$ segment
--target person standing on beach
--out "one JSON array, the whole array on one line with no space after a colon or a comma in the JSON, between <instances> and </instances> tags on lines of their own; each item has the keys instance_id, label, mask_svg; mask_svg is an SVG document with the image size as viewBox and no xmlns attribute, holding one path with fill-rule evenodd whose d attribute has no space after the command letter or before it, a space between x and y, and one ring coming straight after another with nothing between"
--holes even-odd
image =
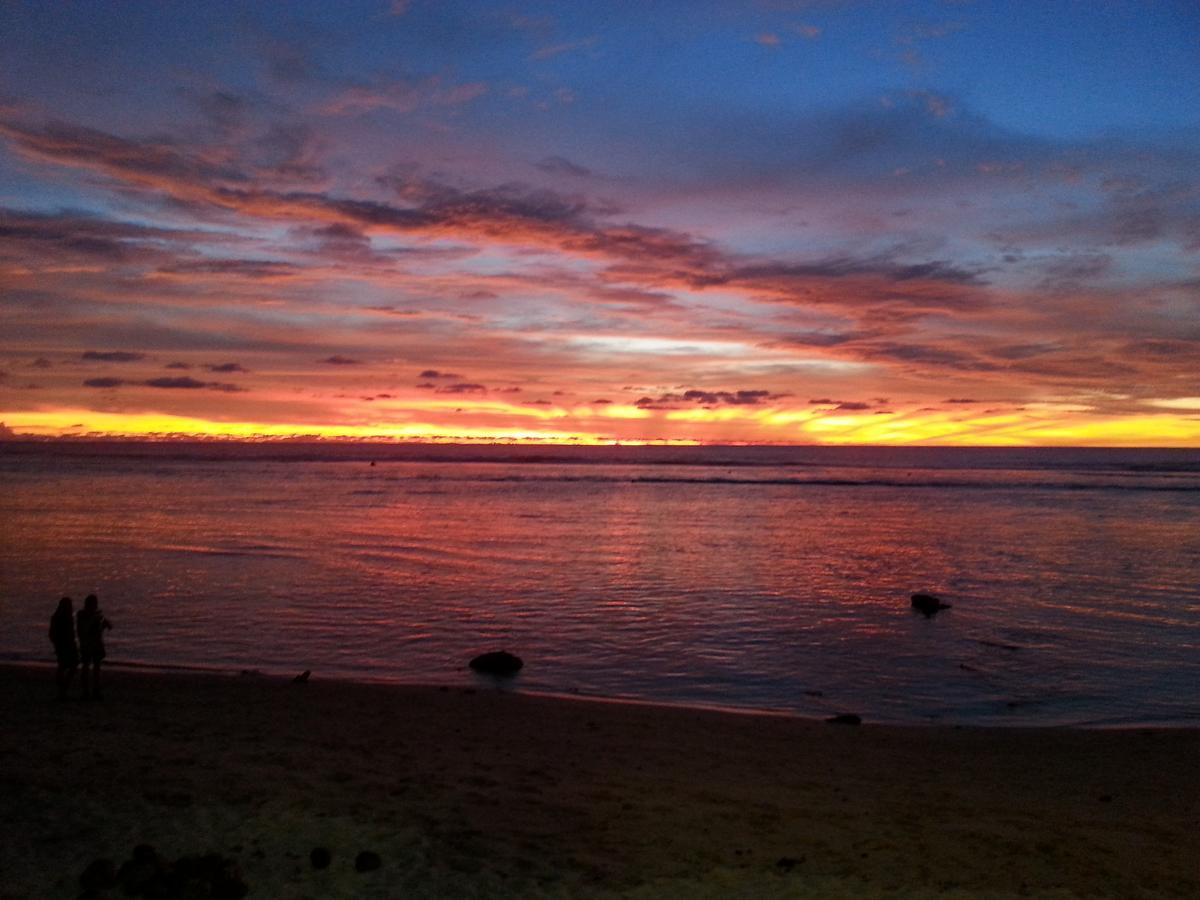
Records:
<instances>
[{"instance_id":1,"label":"person standing on beach","mask_svg":"<svg viewBox=\"0 0 1200 900\"><path fill-rule=\"evenodd\" d=\"M49 628L49 638L53 645L57 663L56 680L59 698L65 700L79 664L79 656L75 637L73 609L71 597L63 597L51 617Z\"/></svg>"},{"instance_id":2,"label":"person standing on beach","mask_svg":"<svg viewBox=\"0 0 1200 900\"><path fill-rule=\"evenodd\" d=\"M91 594L85 598L84 607L77 613L77 626L80 654L82 661L82 678L83 698L101 700L100 665L106 654L103 641L103 632L113 627L99 609L97 595Z\"/></svg>"}]
</instances>

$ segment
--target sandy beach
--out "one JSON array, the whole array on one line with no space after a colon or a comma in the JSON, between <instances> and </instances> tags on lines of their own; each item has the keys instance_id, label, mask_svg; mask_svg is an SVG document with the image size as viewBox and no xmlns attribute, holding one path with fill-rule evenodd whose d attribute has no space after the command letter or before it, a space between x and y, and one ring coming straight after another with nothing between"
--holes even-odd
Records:
<instances>
[{"instance_id":1,"label":"sandy beach","mask_svg":"<svg viewBox=\"0 0 1200 900\"><path fill-rule=\"evenodd\" d=\"M56 701L49 669L6 667L0 669L0 804L0 899L78 897L80 872L96 857L124 861L137 843L149 843L166 859L214 851L236 861L253 898L382 897L1196 897L1200 890L1200 730L1105 731L849 726L790 718L528 696L499 690L350 684L322 680L318 672L305 684L264 677L108 672L104 702ZM358 873L353 861L363 849L379 854L380 868ZM315 870L308 855L315 846L330 850L330 866Z\"/></svg>"}]
</instances>

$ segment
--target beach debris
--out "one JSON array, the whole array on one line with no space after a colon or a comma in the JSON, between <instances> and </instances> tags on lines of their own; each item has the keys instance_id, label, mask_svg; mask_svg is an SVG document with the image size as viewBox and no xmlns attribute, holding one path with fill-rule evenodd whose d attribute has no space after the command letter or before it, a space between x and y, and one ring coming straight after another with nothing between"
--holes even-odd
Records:
<instances>
[{"instance_id":1,"label":"beach debris","mask_svg":"<svg viewBox=\"0 0 1200 900\"><path fill-rule=\"evenodd\" d=\"M911 595L911 606L922 613L927 617L931 617L939 611L943 609L951 608L951 604L945 603L935 596L927 593L915 593Z\"/></svg>"},{"instance_id":2,"label":"beach debris","mask_svg":"<svg viewBox=\"0 0 1200 900\"><path fill-rule=\"evenodd\" d=\"M361 873L375 870L381 867L382 862L380 857L376 852L365 850L358 853L355 859L355 870Z\"/></svg>"},{"instance_id":3,"label":"beach debris","mask_svg":"<svg viewBox=\"0 0 1200 900\"><path fill-rule=\"evenodd\" d=\"M241 900L249 891L236 863L215 853L200 856L184 857L176 861L167 878L168 891L160 896L177 897L207 896L215 900Z\"/></svg>"},{"instance_id":4,"label":"beach debris","mask_svg":"<svg viewBox=\"0 0 1200 900\"><path fill-rule=\"evenodd\" d=\"M302 672L293 678L293 683L300 684L307 683L311 675L311 670L306 669Z\"/></svg>"},{"instance_id":5,"label":"beach debris","mask_svg":"<svg viewBox=\"0 0 1200 900\"><path fill-rule=\"evenodd\" d=\"M137 896L159 900L200 897L216 900L242 900L249 891L236 862L214 853L183 857L173 863L163 859L151 845L139 844L134 849L131 857L117 871L110 859L97 859L88 866L79 878L83 891L82 898L101 898L111 896L108 892L119 886L124 896Z\"/></svg>"},{"instance_id":6,"label":"beach debris","mask_svg":"<svg viewBox=\"0 0 1200 900\"><path fill-rule=\"evenodd\" d=\"M856 726L861 725L862 721L861 716L854 714L839 714L828 718L825 721L830 724L851 725Z\"/></svg>"},{"instance_id":7,"label":"beach debris","mask_svg":"<svg viewBox=\"0 0 1200 900\"><path fill-rule=\"evenodd\" d=\"M115 865L111 859L99 858L92 861L81 874L79 880L84 892L104 891L115 886L117 877Z\"/></svg>"},{"instance_id":8,"label":"beach debris","mask_svg":"<svg viewBox=\"0 0 1200 900\"><path fill-rule=\"evenodd\" d=\"M311 864L314 869L322 870L328 867L331 862L331 853L326 847L316 847L311 851L309 856Z\"/></svg>"},{"instance_id":9,"label":"beach debris","mask_svg":"<svg viewBox=\"0 0 1200 900\"><path fill-rule=\"evenodd\" d=\"M505 651L496 651L479 655L471 660L468 666L473 670L480 673L506 677L514 675L523 667L523 659Z\"/></svg>"}]
</instances>

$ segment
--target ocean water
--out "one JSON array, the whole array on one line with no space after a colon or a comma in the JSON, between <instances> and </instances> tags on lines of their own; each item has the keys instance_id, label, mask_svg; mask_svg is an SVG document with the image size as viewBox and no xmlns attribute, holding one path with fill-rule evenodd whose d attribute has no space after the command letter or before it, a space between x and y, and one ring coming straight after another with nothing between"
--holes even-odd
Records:
<instances>
[{"instance_id":1,"label":"ocean water","mask_svg":"<svg viewBox=\"0 0 1200 900\"><path fill-rule=\"evenodd\" d=\"M311 668L315 677L445 684L489 684L464 667L476 652L504 648L524 657L527 667L506 689L824 715L852 711L871 721L1019 725L1200 725L1200 451L722 447L666 448L431 447L342 444L40 444L0 443L0 660L49 660L47 621L59 596L96 593L115 628L108 634L109 662L288 674ZM953 607L929 619L909 609L912 591L933 591Z\"/></svg>"}]
</instances>

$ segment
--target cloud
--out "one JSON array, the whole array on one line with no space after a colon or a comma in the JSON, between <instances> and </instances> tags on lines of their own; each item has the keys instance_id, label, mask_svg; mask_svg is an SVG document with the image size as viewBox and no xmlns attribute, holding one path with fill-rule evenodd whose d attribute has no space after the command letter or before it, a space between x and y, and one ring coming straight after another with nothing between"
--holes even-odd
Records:
<instances>
[{"instance_id":1,"label":"cloud","mask_svg":"<svg viewBox=\"0 0 1200 900\"><path fill-rule=\"evenodd\" d=\"M476 383L462 383L462 382L436 387L436 393L453 394L469 394L484 393L488 390L484 385Z\"/></svg>"},{"instance_id":2,"label":"cloud","mask_svg":"<svg viewBox=\"0 0 1200 900\"><path fill-rule=\"evenodd\" d=\"M116 388L128 383L126 380L117 378L107 377L98 377L83 381L83 386L94 388Z\"/></svg>"},{"instance_id":3,"label":"cloud","mask_svg":"<svg viewBox=\"0 0 1200 900\"><path fill-rule=\"evenodd\" d=\"M590 176L592 173L590 169L579 165L561 156L549 156L536 163L536 168L549 174L582 177Z\"/></svg>"},{"instance_id":4,"label":"cloud","mask_svg":"<svg viewBox=\"0 0 1200 900\"><path fill-rule=\"evenodd\" d=\"M143 360L147 357L144 353L127 351L85 351L81 356L82 360L113 362L134 362Z\"/></svg>"},{"instance_id":5,"label":"cloud","mask_svg":"<svg viewBox=\"0 0 1200 900\"><path fill-rule=\"evenodd\" d=\"M202 382L189 377L161 377L147 380L139 383L149 387L163 389L173 389L194 390L203 389L227 392L241 392L247 389L229 383L211 382Z\"/></svg>"},{"instance_id":6,"label":"cloud","mask_svg":"<svg viewBox=\"0 0 1200 900\"><path fill-rule=\"evenodd\" d=\"M319 109L321 113L331 116L359 115L382 109L400 113L410 113L422 108L461 106L489 93L489 87L484 81L445 85L437 75L422 79L391 81L352 85L343 89Z\"/></svg>"},{"instance_id":7,"label":"cloud","mask_svg":"<svg viewBox=\"0 0 1200 900\"><path fill-rule=\"evenodd\" d=\"M200 201L264 219L316 220L355 229L522 245L600 261L608 266L607 280L633 285L701 290L716 286L744 291L757 299L803 304L824 303L862 307L864 300L894 306L907 304L917 310L961 309L979 304L979 293L964 289L983 284L978 270L940 260L915 261L879 254L863 258L836 257L811 263L752 259L725 251L706 240L684 232L634 223L611 224L603 220L612 211L581 198L513 184L469 191L433 180L393 175L379 180L394 193L398 203L337 197L306 191L282 192L248 186L246 177L206 163L194 162L159 142L147 145L60 125L34 131L6 126L6 134L26 152L60 163L94 169L194 202ZM285 273L278 266L263 270L234 261L231 269L265 277ZM822 290L822 281L853 280L853 292Z\"/></svg>"},{"instance_id":8,"label":"cloud","mask_svg":"<svg viewBox=\"0 0 1200 900\"><path fill-rule=\"evenodd\" d=\"M568 53L595 47L599 41L599 37L594 35L581 39L543 46L536 50L530 55L530 59L539 61L553 58Z\"/></svg>"},{"instance_id":9,"label":"cloud","mask_svg":"<svg viewBox=\"0 0 1200 900\"><path fill-rule=\"evenodd\" d=\"M426 369L419 373L418 377L424 379L436 379L459 380L463 377L459 374L431 369Z\"/></svg>"},{"instance_id":10,"label":"cloud","mask_svg":"<svg viewBox=\"0 0 1200 900\"><path fill-rule=\"evenodd\" d=\"M211 372L218 373L248 373L248 370L235 361L221 364L205 364L204 368Z\"/></svg>"},{"instance_id":11,"label":"cloud","mask_svg":"<svg viewBox=\"0 0 1200 900\"><path fill-rule=\"evenodd\" d=\"M213 128L223 135L230 135L243 129L247 124L250 104L243 96L224 90L195 91L187 89L181 89L180 93L194 104Z\"/></svg>"},{"instance_id":12,"label":"cloud","mask_svg":"<svg viewBox=\"0 0 1200 900\"><path fill-rule=\"evenodd\" d=\"M645 396L635 401L635 405L644 409L665 409L678 408L677 404L692 404L709 407L757 405L770 401L783 399L792 395L784 393L777 393L760 389L728 391L708 391L696 389L689 389L681 393L665 393L656 398Z\"/></svg>"},{"instance_id":13,"label":"cloud","mask_svg":"<svg viewBox=\"0 0 1200 900\"><path fill-rule=\"evenodd\" d=\"M179 361L175 361L165 365L165 368L176 370L189 370L193 367L187 363Z\"/></svg>"},{"instance_id":14,"label":"cloud","mask_svg":"<svg viewBox=\"0 0 1200 900\"><path fill-rule=\"evenodd\" d=\"M335 355L319 360L323 363L337 366L360 365L361 361L356 359L350 358L340 355Z\"/></svg>"}]
</instances>

